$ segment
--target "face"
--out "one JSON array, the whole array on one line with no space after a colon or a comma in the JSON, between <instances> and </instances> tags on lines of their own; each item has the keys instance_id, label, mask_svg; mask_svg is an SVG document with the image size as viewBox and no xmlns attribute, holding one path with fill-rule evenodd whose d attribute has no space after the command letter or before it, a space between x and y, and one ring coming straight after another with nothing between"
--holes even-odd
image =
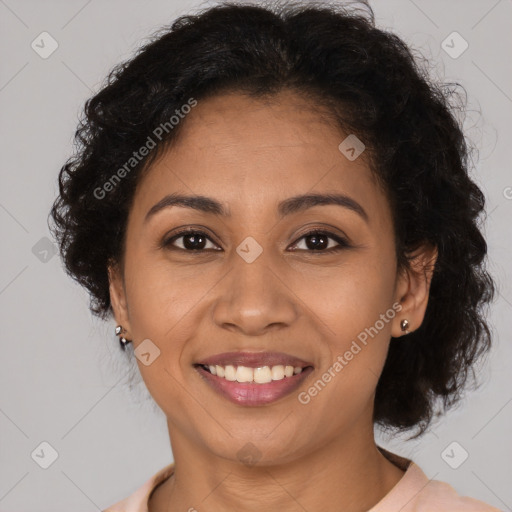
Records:
<instances>
[{"instance_id":1,"label":"face","mask_svg":"<svg viewBox=\"0 0 512 512\"><path fill-rule=\"evenodd\" d=\"M388 201L372 177L364 154L351 161L337 148L347 136L317 113L314 106L287 92L266 103L233 93L199 102L184 121L178 142L155 162L138 187L128 221L124 272L111 270L111 298L117 322L125 327L136 351L146 354L137 364L152 396L167 416L170 432L188 438L203 452L235 461L248 441L256 446L262 460L288 461L356 432L373 432L372 417L374 393L386 356L391 336L401 336L400 320L407 317L412 331L422 323L429 285L397 273L393 226ZM263 380L275 377L270 383L233 382L208 372L196 364L213 361L245 365ZM218 203L223 215L213 208L199 209L181 203L149 211L169 194L206 197ZM305 194L335 195L348 197L342 204L290 200ZM220 354L235 352L267 357L269 352L284 354L285 359L212 359ZM268 366L299 366L303 371L282 379L281 369L252 370L266 362ZM244 370L235 377L244 380Z\"/></svg>"}]
</instances>

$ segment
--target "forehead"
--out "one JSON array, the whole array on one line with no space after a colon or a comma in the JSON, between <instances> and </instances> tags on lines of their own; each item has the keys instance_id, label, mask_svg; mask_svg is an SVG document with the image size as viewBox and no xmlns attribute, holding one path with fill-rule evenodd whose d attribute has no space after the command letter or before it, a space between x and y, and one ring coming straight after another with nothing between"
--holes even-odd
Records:
<instances>
[{"instance_id":1,"label":"forehead","mask_svg":"<svg viewBox=\"0 0 512 512\"><path fill-rule=\"evenodd\" d=\"M321 107L291 92L284 92L267 100L253 99L245 95L234 93L213 97L198 103L182 122L181 131L177 140L153 165L139 185L135 204L146 210L165 195L176 192L214 197L226 205L232 213L265 208L287 197L307 193L344 193L364 204L369 216L379 216L379 209L386 209L388 205L363 155L352 162L337 148L348 134L343 133Z\"/></svg>"}]
</instances>

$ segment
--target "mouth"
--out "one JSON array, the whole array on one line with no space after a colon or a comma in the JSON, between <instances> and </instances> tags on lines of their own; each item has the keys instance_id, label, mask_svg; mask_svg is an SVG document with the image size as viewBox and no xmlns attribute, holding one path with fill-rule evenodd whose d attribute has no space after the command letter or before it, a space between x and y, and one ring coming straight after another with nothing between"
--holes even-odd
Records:
<instances>
[{"instance_id":1,"label":"mouth","mask_svg":"<svg viewBox=\"0 0 512 512\"><path fill-rule=\"evenodd\" d=\"M280 399L296 390L314 369L312 364L292 356L280 353L243 353L239 352L219 354L199 363L193 365L206 384L217 393L235 404L247 406L259 406L271 403Z\"/></svg>"},{"instance_id":2,"label":"mouth","mask_svg":"<svg viewBox=\"0 0 512 512\"><path fill-rule=\"evenodd\" d=\"M195 367L199 367L210 374L231 382L246 383L264 384L289 378L301 373L312 366L308 366L302 367L298 366L284 365L264 366L253 368L241 365L237 366L231 365L210 365L196 364Z\"/></svg>"}]
</instances>

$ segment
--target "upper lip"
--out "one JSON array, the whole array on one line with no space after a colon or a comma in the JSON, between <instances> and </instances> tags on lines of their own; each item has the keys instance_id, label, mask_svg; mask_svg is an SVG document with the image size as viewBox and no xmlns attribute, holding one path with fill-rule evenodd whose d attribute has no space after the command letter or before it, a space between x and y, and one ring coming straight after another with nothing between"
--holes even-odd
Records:
<instances>
[{"instance_id":1,"label":"upper lip","mask_svg":"<svg viewBox=\"0 0 512 512\"><path fill-rule=\"evenodd\" d=\"M312 366L312 363L303 360L299 358L285 353L277 352L227 352L219 354L213 355L205 358L195 364L208 366L213 365L226 366L228 365L249 367L254 368L266 366L287 365L304 368L308 366Z\"/></svg>"}]
</instances>

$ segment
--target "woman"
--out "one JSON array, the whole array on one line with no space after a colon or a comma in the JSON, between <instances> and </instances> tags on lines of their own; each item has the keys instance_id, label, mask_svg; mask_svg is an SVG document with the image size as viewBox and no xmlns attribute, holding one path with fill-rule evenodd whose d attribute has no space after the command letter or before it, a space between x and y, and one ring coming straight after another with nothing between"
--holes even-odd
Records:
<instances>
[{"instance_id":1,"label":"woman","mask_svg":"<svg viewBox=\"0 0 512 512\"><path fill-rule=\"evenodd\" d=\"M385 450L375 444L374 427L424 434L435 413L457 402L472 366L490 347L490 333L482 308L493 299L494 282L485 269L486 243L477 225L485 204L482 192L469 177L464 136L449 107L449 96L423 75L405 44L395 35L376 29L372 14L315 4L274 7L226 4L180 19L111 73L105 87L88 102L77 135L80 150L60 171L60 194L51 213L67 272L90 291L92 312L105 319L114 316L122 349L133 348L144 383L166 416L174 461L109 511L248 510L293 511L490 511L498 509L459 494L445 482L430 481L416 463Z\"/></svg>"}]
</instances>

